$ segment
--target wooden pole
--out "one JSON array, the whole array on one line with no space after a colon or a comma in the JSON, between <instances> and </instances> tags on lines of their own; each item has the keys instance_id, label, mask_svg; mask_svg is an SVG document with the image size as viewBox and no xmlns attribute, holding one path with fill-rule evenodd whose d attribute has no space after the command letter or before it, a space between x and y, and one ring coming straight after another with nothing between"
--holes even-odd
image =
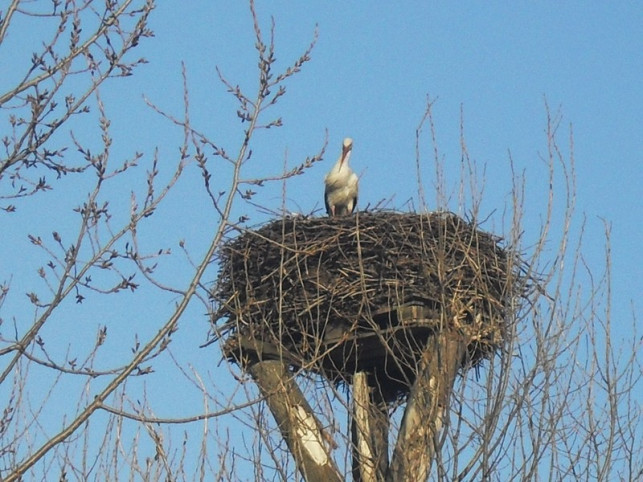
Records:
<instances>
[{"instance_id":1,"label":"wooden pole","mask_svg":"<svg viewBox=\"0 0 643 482\"><path fill-rule=\"evenodd\" d=\"M384 482L388 467L388 437L389 423L388 408L377 387L370 387L368 383L367 372L356 372L353 377L353 402L351 422L351 427L353 458L352 462L353 470L353 481L358 482Z\"/></svg>"},{"instance_id":2,"label":"wooden pole","mask_svg":"<svg viewBox=\"0 0 643 482\"><path fill-rule=\"evenodd\" d=\"M321 425L293 377L286 364L278 360L267 360L250 364L246 369L256 382L270 409L304 479L308 482L341 482L343 478L330 455L328 448L324 441L328 439L321 429Z\"/></svg>"}]
</instances>

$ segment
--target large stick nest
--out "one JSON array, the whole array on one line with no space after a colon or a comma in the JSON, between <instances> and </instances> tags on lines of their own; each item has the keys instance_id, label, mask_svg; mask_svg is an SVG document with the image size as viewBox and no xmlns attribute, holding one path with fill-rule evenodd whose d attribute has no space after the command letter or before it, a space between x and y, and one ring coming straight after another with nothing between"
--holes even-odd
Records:
<instances>
[{"instance_id":1,"label":"large stick nest","mask_svg":"<svg viewBox=\"0 0 643 482\"><path fill-rule=\"evenodd\" d=\"M350 381L354 371L366 371L388 398L407 393L414 380L420 355L429 337L446 330L456 334L467 344L467 358L461 366L474 366L500 349L506 340L526 288L521 259L501 239L450 213L408 214L378 212L338 218L314 218L292 217L276 220L255 231L246 231L225 244L220 251L220 275L213 296L218 309L214 320L217 334L226 338L224 352L233 360L278 358L295 367L318 373L334 381Z\"/></svg>"}]
</instances>

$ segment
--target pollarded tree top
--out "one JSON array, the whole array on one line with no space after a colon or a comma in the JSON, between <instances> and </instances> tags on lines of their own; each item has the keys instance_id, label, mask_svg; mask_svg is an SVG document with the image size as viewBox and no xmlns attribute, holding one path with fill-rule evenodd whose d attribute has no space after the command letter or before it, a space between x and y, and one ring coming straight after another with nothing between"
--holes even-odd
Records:
<instances>
[{"instance_id":1,"label":"pollarded tree top","mask_svg":"<svg viewBox=\"0 0 643 482\"><path fill-rule=\"evenodd\" d=\"M458 330L468 341L466 366L472 366L493 355L505 342L521 300L526 296L528 285L520 258L496 236L480 230L474 224L448 212L420 214L387 212L372 212L337 218L315 218L289 217L273 221L254 231L247 231L226 243L219 253L220 271L213 297L218 309L214 322L218 335L226 338L226 355L237 360L242 356L265 358L277 357L298 368L304 367L331 379L349 381L356 370L371 373L371 382L390 387L390 397L404 395L413 382L418 357L429 336L441 330Z\"/></svg>"}]
</instances>

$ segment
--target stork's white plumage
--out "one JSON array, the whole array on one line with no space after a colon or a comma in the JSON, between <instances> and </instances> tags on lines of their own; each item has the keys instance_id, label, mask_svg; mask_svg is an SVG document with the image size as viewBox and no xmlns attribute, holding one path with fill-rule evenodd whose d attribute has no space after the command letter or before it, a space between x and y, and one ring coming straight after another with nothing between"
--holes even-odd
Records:
<instances>
[{"instance_id":1,"label":"stork's white plumage","mask_svg":"<svg viewBox=\"0 0 643 482\"><path fill-rule=\"evenodd\" d=\"M343 140L342 153L334 166L325 178L325 202L328 215L332 217L344 215L352 213L356 206L358 191L358 177L352 170L349 165L349 160L352 150L352 139L347 138Z\"/></svg>"}]
</instances>

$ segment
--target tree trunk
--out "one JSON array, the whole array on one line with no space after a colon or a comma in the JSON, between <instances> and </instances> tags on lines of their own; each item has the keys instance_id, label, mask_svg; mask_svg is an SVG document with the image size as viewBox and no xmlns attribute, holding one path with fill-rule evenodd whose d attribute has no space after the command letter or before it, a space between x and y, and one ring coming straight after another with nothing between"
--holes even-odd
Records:
<instances>
[{"instance_id":1,"label":"tree trunk","mask_svg":"<svg viewBox=\"0 0 643 482\"><path fill-rule=\"evenodd\" d=\"M320 424L284 362L276 360L256 362L248 366L247 370L256 382L270 409L304 479L308 482L339 482L343 480L324 442L326 438Z\"/></svg>"},{"instance_id":2,"label":"tree trunk","mask_svg":"<svg viewBox=\"0 0 643 482\"><path fill-rule=\"evenodd\" d=\"M420 482L428 479L430 468L440 443L439 436L447 413L450 396L456 376L461 365L467 345L459 334L447 330L437 333L429 339L422 355L421 365L418 369L416 380L410 392L393 455L387 481L392 482Z\"/></svg>"}]
</instances>

